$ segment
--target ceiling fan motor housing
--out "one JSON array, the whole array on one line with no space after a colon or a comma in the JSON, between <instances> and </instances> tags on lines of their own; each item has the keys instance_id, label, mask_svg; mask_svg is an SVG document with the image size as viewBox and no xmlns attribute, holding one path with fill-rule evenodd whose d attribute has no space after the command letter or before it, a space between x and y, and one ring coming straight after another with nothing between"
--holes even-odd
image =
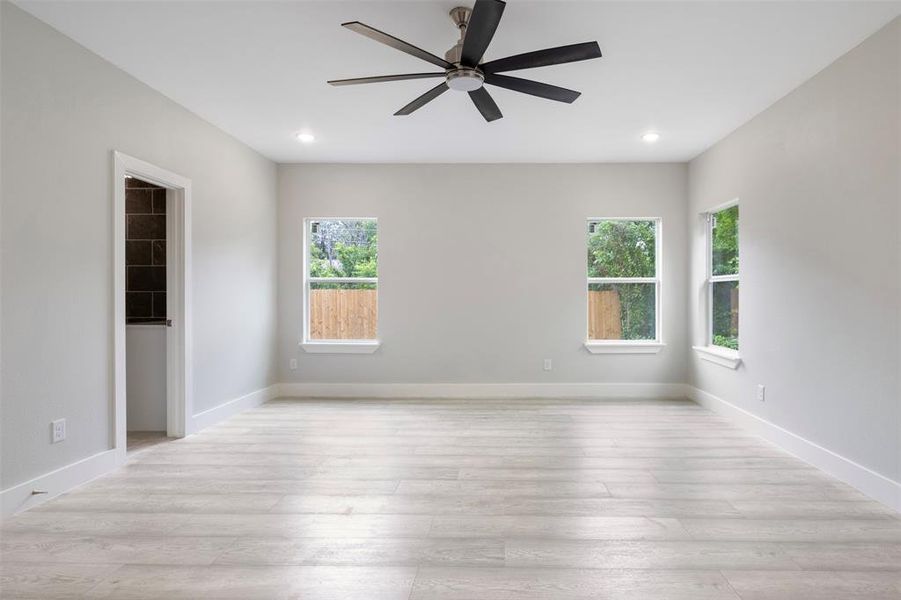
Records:
<instances>
[{"instance_id":1,"label":"ceiling fan motor housing","mask_svg":"<svg viewBox=\"0 0 901 600\"><path fill-rule=\"evenodd\" d=\"M460 66L464 41L469 20L473 10L467 7L455 7L448 13L451 19L460 31L460 40L444 55L447 61L458 67L447 71L446 83L451 90L469 92L479 89L484 84L484 76L479 69Z\"/></svg>"},{"instance_id":2,"label":"ceiling fan motor housing","mask_svg":"<svg viewBox=\"0 0 901 600\"><path fill-rule=\"evenodd\" d=\"M472 9L465 7L455 7L448 13L451 19L460 31L460 37L457 43L445 53L445 60L453 64L459 64L461 60L463 44L470 17L472 13Z\"/></svg>"}]
</instances>

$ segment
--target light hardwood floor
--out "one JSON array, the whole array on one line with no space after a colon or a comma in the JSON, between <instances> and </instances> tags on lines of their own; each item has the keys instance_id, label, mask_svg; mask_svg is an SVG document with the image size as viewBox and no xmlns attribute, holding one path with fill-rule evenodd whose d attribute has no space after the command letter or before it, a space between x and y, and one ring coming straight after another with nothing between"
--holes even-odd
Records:
<instances>
[{"instance_id":1,"label":"light hardwood floor","mask_svg":"<svg viewBox=\"0 0 901 600\"><path fill-rule=\"evenodd\" d=\"M901 516L688 401L320 401L276 400L194 436L145 450L116 472L2 524L2 598L66 598L515 600L626 599L837 600L901 598Z\"/></svg>"},{"instance_id":2,"label":"light hardwood floor","mask_svg":"<svg viewBox=\"0 0 901 600\"><path fill-rule=\"evenodd\" d=\"M165 431L127 431L127 456L131 457L138 453L173 440L175 438L168 438Z\"/></svg>"}]
</instances>

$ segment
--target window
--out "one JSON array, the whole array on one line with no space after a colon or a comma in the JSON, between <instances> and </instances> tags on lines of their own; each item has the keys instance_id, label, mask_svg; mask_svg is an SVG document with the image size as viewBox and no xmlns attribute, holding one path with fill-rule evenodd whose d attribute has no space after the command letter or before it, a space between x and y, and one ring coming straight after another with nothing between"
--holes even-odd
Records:
<instances>
[{"instance_id":1,"label":"window","mask_svg":"<svg viewBox=\"0 0 901 600\"><path fill-rule=\"evenodd\" d=\"M304 294L305 298L304 348L309 351L372 351L376 348L378 271L377 244L377 221L372 218L348 219L306 219L305 224ZM342 349L356 347L364 350Z\"/></svg>"},{"instance_id":2,"label":"window","mask_svg":"<svg viewBox=\"0 0 901 600\"><path fill-rule=\"evenodd\" d=\"M737 351L739 347L739 251L738 240L739 208L737 204L708 214L708 238L709 256L708 260L709 326L708 344Z\"/></svg>"},{"instance_id":3,"label":"window","mask_svg":"<svg viewBox=\"0 0 901 600\"><path fill-rule=\"evenodd\" d=\"M604 347L643 346L654 349L644 351L660 351L660 221L656 219L592 219L588 221L587 244L588 332L586 347L593 352L605 352Z\"/></svg>"}]
</instances>

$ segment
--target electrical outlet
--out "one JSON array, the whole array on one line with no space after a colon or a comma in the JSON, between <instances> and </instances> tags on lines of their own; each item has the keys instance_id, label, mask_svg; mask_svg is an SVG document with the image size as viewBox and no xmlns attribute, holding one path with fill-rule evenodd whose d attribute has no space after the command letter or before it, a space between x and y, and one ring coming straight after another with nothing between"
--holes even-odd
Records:
<instances>
[{"instance_id":1,"label":"electrical outlet","mask_svg":"<svg viewBox=\"0 0 901 600\"><path fill-rule=\"evenodd\" d=\"M765 386L761 384L760 383L757 387L757 391L756 396L757 400L761 402L765 402Z\"/></svg>"},{"instance_id":2,"label":"electrical outlet","mask_svg":"<svg viewBox=\"0 0 901 600\"><path fill-rule=\"evenodd\" d=\"M58 443L66 439L66 420L64 419L53 420L51 424L52 426L52 443Z\"/></svg>"},{"instance_id":3,"label":"electrical outlet","mask_svg":"<svg viewBox=\"0 0 901 600\"><path fill-rule=\"evenodd\" d=\"M549 359L544 359L543 364L543 370L546 371L551 371L552 369L552 359L547 358Z\"/></svg>"},{"instance_id":4,"label":"electrical outlet","mask_svg":"<svg viewBox=\"0 0 901 600\"><path fill-rule=\"evenodd\" d=\"M289 366L290 370L296 370L298 367L298 363L296 358L293 358L289 360Z\"/></svg>"}]
</instances>

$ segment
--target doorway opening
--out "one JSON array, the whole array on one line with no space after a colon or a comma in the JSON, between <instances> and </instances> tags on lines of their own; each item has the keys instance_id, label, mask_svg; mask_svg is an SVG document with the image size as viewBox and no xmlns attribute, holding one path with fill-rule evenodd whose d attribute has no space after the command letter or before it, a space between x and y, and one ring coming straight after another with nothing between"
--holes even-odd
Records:
<instances>
[{"instance_id":1,"label":"doorway opening","mask_svg":"<svg viewBox=\"0 0 901 600\"><path fill-rule=\"evenodd\" d=\"M126 272L125 306L126 332L126 447L128 457L136 452L168 441L167 420L167 381L166 346L167 330L169 323L166 295L167 285L166 257L167 253L166 188L125 174L125 250Z\"/></svg>"},{"instance_id":2,"label":"doorway opening","mask_svg":"<svg viewBox=\"0 0 901 600\"><path fill-rule=\"evenodd\" d=\"M114 419L113 444L119 461L124 462L129 455L190 433L191 396L190 341L190 180L122 153L114 152L114 290Z\"/></svg>"}]
</instances>

